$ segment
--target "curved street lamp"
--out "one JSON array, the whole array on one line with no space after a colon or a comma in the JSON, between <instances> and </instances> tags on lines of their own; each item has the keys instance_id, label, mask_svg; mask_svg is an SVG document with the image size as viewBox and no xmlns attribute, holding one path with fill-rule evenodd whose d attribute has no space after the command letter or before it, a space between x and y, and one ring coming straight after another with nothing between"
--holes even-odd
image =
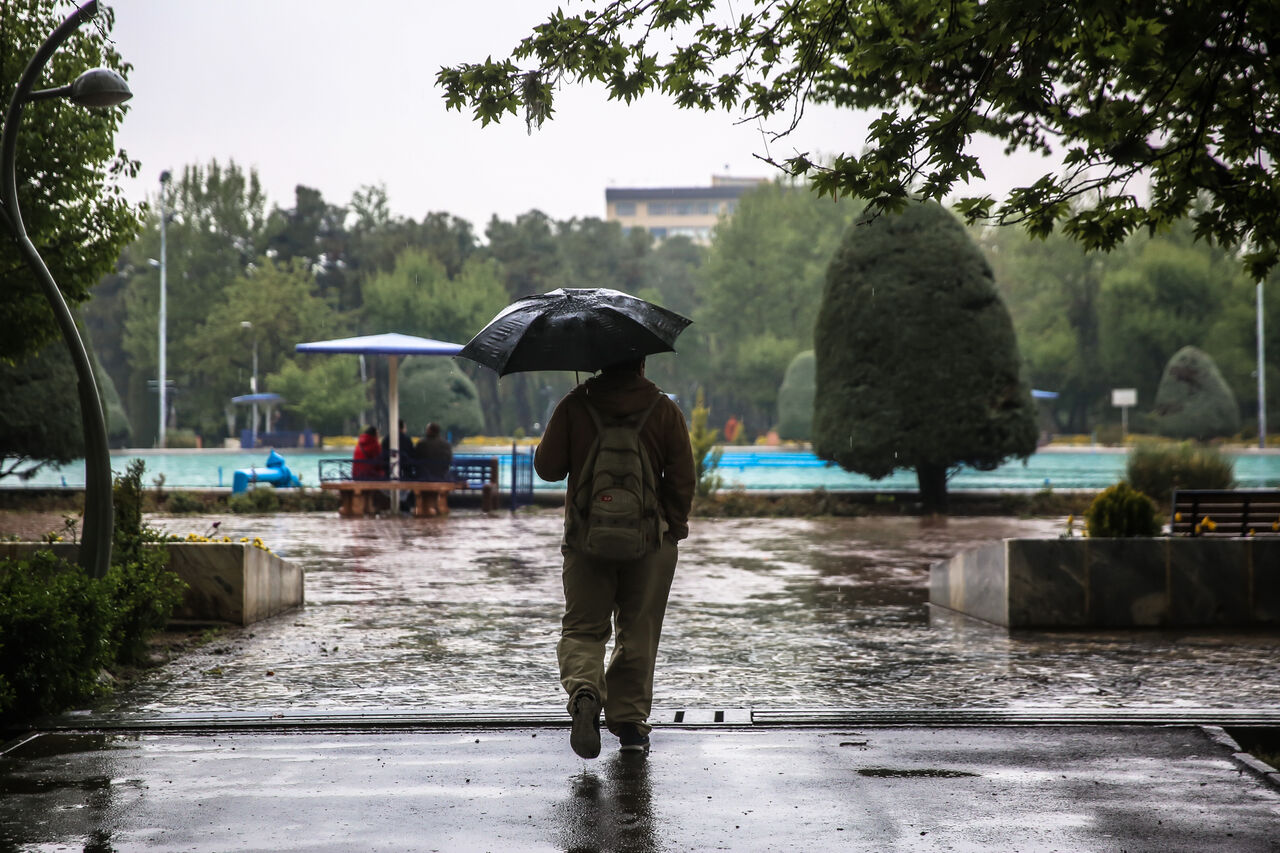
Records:
<instances>
[{"instance_id":1,"label":"curved street lamp","mask_svg":"<svg viewBox=\"0 0 1280 853\"><path fill-rule=\"evenodd\" d=\"M97 12L97 0L90 0L69 16L45 41L25 68L9 104L0 133L0 193L4 223L12 233L27 264L36 277L52 309L76 370L85 444L85 506L79 562L92 577L104 577L110 564L113 518L111 466L102 403L87 351L63 295L26 231L18 201L15 163L19 120L25 103L65 96L79 105L91 107L114 107L132 96L124 79L111 69L99 68L84 72L70 85L35 91L35 84L48 61L66 39Z\"/></svg>"}]
</instances>

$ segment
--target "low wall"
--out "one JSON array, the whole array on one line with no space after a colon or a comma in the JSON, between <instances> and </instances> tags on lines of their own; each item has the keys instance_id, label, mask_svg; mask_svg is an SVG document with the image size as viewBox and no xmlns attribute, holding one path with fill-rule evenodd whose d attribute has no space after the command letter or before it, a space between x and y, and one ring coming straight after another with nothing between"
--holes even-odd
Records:
<instances>
[{"instance_id":1,"label":"low wall","mask_svg":"<svg viewBox=\"0 0 1280 853\"><path fill-rule=\"evenodd\" d=\"M175 542L164 544L169 556L169 568L188 584L183 600L173 614L174 618L221 621L247 625L304 605L304 577L301 568L265 550L241 543L207 543ZM51 550L64 559L75 562L79 548L75 544L1 543L0 557L19 557L38 550Z\"/></svg>"},{"instance_id":2,"label":"low wall","mask_svg":"<svg viewBox=\"0 0 1280 853\"><path fill-rule=\"evenodd\" d=\"M1115 539L1009 539L963 553L930 567L930 603L1010 628L1124 628L1141 627L1280 626L1280 538L1215 539L1183 537Z\"/></svg>"}]
</instances>

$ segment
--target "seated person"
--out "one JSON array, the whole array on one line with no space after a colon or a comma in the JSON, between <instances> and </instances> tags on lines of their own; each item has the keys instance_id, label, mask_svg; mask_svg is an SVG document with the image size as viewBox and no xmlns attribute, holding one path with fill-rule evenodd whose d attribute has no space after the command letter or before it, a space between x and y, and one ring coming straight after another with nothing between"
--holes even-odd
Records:
<instances>
[{"instance_id":1,"label":"seated person","mask_svg":"<svg viewBox=\"0 0 1280 853\"><path fill-rule=\"evenodd\" d=\"M450 468L453 456L452 447L448 440L442 437L440 425L434 422L427 425L423 438L418 441L414 447L414 453L419 479L434 481L446 481L450 479Z\"/></svg>"},{"instance_id":2,"label":"seated person","mask_svg":"<svg viewBox=\"0 0 1280 853\"><path fill-rule=\"evenodd\" d=\"M383 456L381 444L378 438L378 432L376 426L369 426L359 435L353 454L352 478L358 480L375 480L387 478L387 469L383 461Z\"/></svg>"},{"instance_id":3,"label":"seated person","mask_svg":"<svg viewBox=\"0 0 1280 853\"><path fill-rule=\"evenodd\" d=\"M415 473L415 459L413 449L413 440L406 430L405 422L402 418L398 423L399 427L398 446L398 479L407 480L419 479ZM389 441L382 447L382 456L385 468L388 473L392 470L391 460L392 450Z\"/></svg>"}]
</instances>

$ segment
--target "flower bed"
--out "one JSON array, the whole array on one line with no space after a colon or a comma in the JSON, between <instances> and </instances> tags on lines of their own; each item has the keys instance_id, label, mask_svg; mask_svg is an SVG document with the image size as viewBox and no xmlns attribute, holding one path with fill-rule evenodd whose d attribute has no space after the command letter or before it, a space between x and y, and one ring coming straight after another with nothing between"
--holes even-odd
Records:
<instances>
[{"instance_id":1,"label":"flower bed","mask_svg":"<svg viewBox=\"0 0 1280 853\"><path fill-rule=\"evenodd\" d=\"M1280 537L1213 539L1183 537L1113 539L1009 539L963 553L930 567L930 603L1010 628L1051 628L1066 629L1159 627L1274 627L1280 624Z\"/></svg>"}]
</instances>

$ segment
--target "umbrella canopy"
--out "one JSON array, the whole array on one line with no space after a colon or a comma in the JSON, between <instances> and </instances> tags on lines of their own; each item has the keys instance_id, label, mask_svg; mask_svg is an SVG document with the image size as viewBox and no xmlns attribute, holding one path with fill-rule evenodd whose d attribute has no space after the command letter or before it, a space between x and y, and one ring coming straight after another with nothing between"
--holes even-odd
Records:
<instances>
[{"instance_id":1,"label":"umbrella canopy","mask_svg":"<svg viewBox=\"0 0 1280 853\"><path fill-rule=\"evenodd\" d=\"M564 288L520 299L503 310L463 348L459 355L496 370L500 376L515 372L543 370L594 371L614 363L657 353L674 351L674 340L692 321L676 313L620 291L606 288Z\"/></svg>"},{"instance_id":2,"label":"umbrella canopy","mask_svg":"<svg viewBox=\"0 0 1280 853\"><path fill-rule=\"evenodd\" d=\"M380 334L297 344L295 348L297 352L351 353L369 355L456 355L462 349L462 345L397 333Z\"/></svg>"},{"instance_id":3,"label":"umbrella canopy","mask_svg":"<svg viewBox=\"0 0 1280 853\"><path fill-rule=\"evenodd\" d=\"M324 353L344 353L366 355L384 355L389 357L389 381L388 385L389 413L388 439L391 450L391 473L394 478L398 476L399 466L398 459L399 455L398 358L405 355L450 356L459 354L462 346L458 344L396 333L380 334L297 344L294 349L299 352Z\"/></svg>"}]
</instances>

